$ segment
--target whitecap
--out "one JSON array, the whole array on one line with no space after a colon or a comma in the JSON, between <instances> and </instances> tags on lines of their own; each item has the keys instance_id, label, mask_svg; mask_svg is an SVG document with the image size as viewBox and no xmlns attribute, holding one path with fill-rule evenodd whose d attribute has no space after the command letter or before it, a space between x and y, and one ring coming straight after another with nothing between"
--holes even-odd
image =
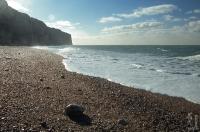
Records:
<instances>
[{"instance_id":1,"label":"whitecap","mask_svg":"<svg viewBox=\"0 0 200 132\"><path fill-rule=\"evenodd\" d=\"M143 67L142 65L136 64L131 64L132 66L139 69Z\"/></svg>"},{"instance_id":2,"label":"whitecap","mask_svg":"<svg viewBox=\"0 0 200 132\"><path fill-rule=\"evenodd\" d=\"M149 70L159 72L161 73L165 71L161 69L150 68Z\"/></svg>"},{"instance_id":3,"label":"whitecap","mask_svg":"<svg viewBox=\"0 0 200 132\"><path fill-rule=\"evenodd\" d=\"M157 72L164 72L164 70L160 69L156 69Z\"/></svg>"},{"instance_id":4,"label":"whitecap","mask_svg":"<svg viewBox=\"0 0 200 132\"><path fill-rule=\"evenodd\" d=\"M160 48L156 48L159 50L163 51L164 52L168 52L168 50Z\"/></svg>"},{"instance_id":5,"label":"whitecap","mask_svg":"<svg viewBox=\"0 0 200 132\"><path fill-rule=\"evenodd\" d=\"M46 46L33 46L32 48L39 49L46 50L50 49Z\"/></svg>"},{"instance_id":6,"label":"whitecap","mask_svg":"<svg viewBox=\"0 0 200 132\"><path fill-rule=\"evenodd\" d=\"M183 57L175 57L178 59L187 60L196 61L200 60L200 54L198 54L196 55Z\"/></svg>"},{"instance_id":7,"label":"whitecap","mask_svg":"<svg viewBox=\"0 0 200 132\"><path fill-rule=\"evenodd\" d=\"M59 49L58 53L62 54L63 53L74 51L79 50L78 48L66 47L68 48Z\"/></svg>"},{"instance_id":8,"label":"whitecap","mask_svg":"<svg viewBox=\"0 0 200 132\"><path fill-rule=\"evenodd\" d=\"M63 59L63 62L62 62L65 67L66 70L69 71L73 71L71 70L70 69L65 61Z\"/></svg>"}]
</instances>

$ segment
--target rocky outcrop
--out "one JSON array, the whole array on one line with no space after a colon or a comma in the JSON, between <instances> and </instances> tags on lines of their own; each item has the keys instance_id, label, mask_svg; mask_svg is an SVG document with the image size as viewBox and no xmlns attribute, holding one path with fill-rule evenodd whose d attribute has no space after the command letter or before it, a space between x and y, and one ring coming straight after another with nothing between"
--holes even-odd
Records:
<instances>
[{"instance_id":1,"label":"rocky outcrop","mask_svg":"<svg viewBox=\"0 0 200 132\"><path fill-rule=\"evenodd\" d=\"M0 0L0 45L23 45L27 46L38 45L67 45L65 44L71 45L72 43L71 35L67 33L65 33L57 29L47 27L42 21L36 19L31 17L28 15L17 11L8 6L7 2L4 0Z\"/></svg>"}]
</instances>

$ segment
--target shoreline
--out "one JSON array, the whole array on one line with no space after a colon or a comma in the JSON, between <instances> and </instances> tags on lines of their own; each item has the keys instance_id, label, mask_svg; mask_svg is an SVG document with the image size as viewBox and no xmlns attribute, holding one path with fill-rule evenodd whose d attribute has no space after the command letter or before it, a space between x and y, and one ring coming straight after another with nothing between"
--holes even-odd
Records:
<instances>
[{"instance_id":1,"label":"shoreline","mask_svg":"<svg viewBox=\"0 0 200 132\"><path fill-rule=\"evenodd\" d=\"M19 130L36 131L48 129L41 127L41 122L46 122L50 130L57 131L71 130L78 131L179 131L188 129L187 119L188 113L193 113L193 116L196 115L200 116L200 105L188 101L183 98L170 96L124 86L98 77L89 76L67 71L62 63L63 57L44 50L34 49L23 47L0 47L0 58L1 62L0 67L1 71L0 76L1 77L0 82L1 83L0 90L2 96L0 98L0 131ZM71 103L77 103L83 105L86 109L85 113L91 120L91 125L85 126L79 124L71 120L63 114L64 108ZM123 125L118 122L121 119L127 119L127 125Z\"/></svg>"},{"instance_id":2,"label":"shoreline","mask_svg":"<svg viewBox=\"0 0 200 132\"><path fill-rule=\"evenodd\" d=\"M200 102L196 102L191 99L188 99L182 96L177 96L169 95L164 93L154 92L150 90L144 89L146 88L141 88L133 86L129 86L125 84L117 82L114 81L108 78L104 78L96 76L95 76L84 74L80 72L71 71L69 68L66 68L67 66L68 65L63 62L62 64L64 65L66 70L69 72L76 73L74 74L79 74L85 76L93 77L101 79L104 79L112 83L115 83L121 85L125 87L127 87L135 89L142 90L156 94L164 95L177 98L181 98L185 99L185 100L190 102L196 104L200 105Z\"/></svg>"},{"instance_id":3,"label":"shoreline","mask_svg":"<svg viewBox=\"0 0 200 132\"><path fill-rule=\"evenodd\" d=\"M65 67L65 68L68 72L72 72L78 74L80 74L84 76L95 77L101 79L106 79L106 80L111 82L114 83L127 87L128 87L140 90L145 90L145 91L157 94L166 95L172 97L183 98L188 101L193 103L198 104L200 105L200 102L195 101L191 99L183 97L184 96L175 96L163 93L156 92L150 91L152 90L147 90L147 89L143 87L144 88L134 87L136 86L131 86L121 83L113 81L112 79L100 77L98 76L94 76L87 74L89 75L85 74L81 73L82 72L77 72L70 70L70 69L66 63L65 63L63 59L62 63ZM48 52L48 49L40 49L43 50L47 50ZM61 55L57 54L55 55L59 55L59 56Z\"/></svg>"}]
</instances>

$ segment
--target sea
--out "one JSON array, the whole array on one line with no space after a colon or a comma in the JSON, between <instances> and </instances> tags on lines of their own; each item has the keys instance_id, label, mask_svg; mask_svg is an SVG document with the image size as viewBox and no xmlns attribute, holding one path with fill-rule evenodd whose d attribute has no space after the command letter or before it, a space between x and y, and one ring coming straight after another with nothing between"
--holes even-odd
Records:
<instances>
[{"instance_id":1,"label":"sea","mask_svg":"<svg viewBox=\"0 0 200 132\"><path fill-rule=\"evenodd\" d=\"M200 46L196 45L184 45L186 46L170 45L159 46L157 45L141 45L125 46L127 45L119 46L104 46L100 45L96 46L82 46L74 45L72 46L62 46L40 47L37 46L33 48L47 49L52 52L60 55L64 57L63 63L68 71L70 71L92 76L104 78L114 82L119 83L123 85L134 87L140 89L144 89L151 92L165 94L173 96L183 97L188 100L200 104Z\"/></svg>"}]
</instances>

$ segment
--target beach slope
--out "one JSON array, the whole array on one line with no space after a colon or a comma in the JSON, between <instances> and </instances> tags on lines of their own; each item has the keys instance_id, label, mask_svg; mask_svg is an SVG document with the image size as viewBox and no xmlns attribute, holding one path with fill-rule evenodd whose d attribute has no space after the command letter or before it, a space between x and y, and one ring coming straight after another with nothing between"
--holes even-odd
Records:
<instances>
[{"instance_id":1,"label":"beach slope","mask_svg":"<svg viewBox=\"0 0 200 132\"><path fill-rule=\"evenodd\" d=\"M185 100L184 98L172 97L165 95L157 94L146 91L120 85L101 78L86 76L79 74L66 71L64 66L62 63L62 57L54 54L47 51L34 49L23 47L0 47L0 95L0 131L75 131L125 131L129 132L142 131L186 131L195 128L195 115L200 117L200 105ZM85 115L79 119L70 118L64 114L65 107L72 103L82 105L85 109ZM196 124L200 127L200 123L198 120ZM190 122L187 120L193 117Z\"/></svg>"}]
</instances>

